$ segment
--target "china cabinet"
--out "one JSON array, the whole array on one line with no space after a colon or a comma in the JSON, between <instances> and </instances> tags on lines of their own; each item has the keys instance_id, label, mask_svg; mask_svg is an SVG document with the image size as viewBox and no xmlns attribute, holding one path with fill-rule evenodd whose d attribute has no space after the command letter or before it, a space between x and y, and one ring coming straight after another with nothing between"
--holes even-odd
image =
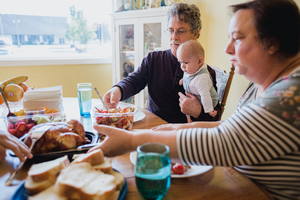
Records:
<instances>
[{"instance_id":1,"label":"china cabinet","mask_svg":"<svg viewBox=\"0 0 300 200\"><path fill-rule=\"evenodd\" d=\"M139 67L143 59L149 52L154 51L164 50L169 48L168 36L165 32L166 28L166 12L169 7L163 6L163 7L140 10L135 10L112 13L112 28L113 26L112 35L113 55L112 59L113 71L113 84L115 84L127 76ZM147 87L142 92L127 100L139 107L147 108Z\"/></svg>"}]
</instances>

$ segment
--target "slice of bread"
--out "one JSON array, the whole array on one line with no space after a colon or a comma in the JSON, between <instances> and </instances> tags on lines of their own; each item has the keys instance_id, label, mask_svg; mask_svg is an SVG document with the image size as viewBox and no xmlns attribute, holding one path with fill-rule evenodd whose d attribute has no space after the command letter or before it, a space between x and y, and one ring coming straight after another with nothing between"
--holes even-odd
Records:
<instances>
[{"instance_id":1,"label":"slice of bread","mask_svg":"<svg viewBox=\"0 0 300 200\"><path fill-rule=\"evenodd\" d=\"M125 180L124 175L119 172L112 170L111 175L113 175L115 178L115 182L117 186L117 190L121 191L121 190L123 187L125 183Z\"/></svg>"},{"instance_id":2,"label":"slice of bread","mask_svg":"<svg viewBox=\"0 0 300 200\"><path fill-rule=\"evenodd\" d=\"M36 182L42 181L50 179L54 179L55 180L59 172L64 168L70 164L70 162L67 155L64 156L57 159L41 163L35 164L33 164L30 168L28 172L28 176L30 176L33 181Z\"/></svg>"},{"instance_id":3,"label":"slice of bread","mask_svg":"<svg viewBox=\"0 0 300 200\"><path fill-rule=\"evenodd\" d=\"M92 165L96 165L100 164L104 162L104 155L101 149L98 149L84 154L74 155L73 158L75 158L72 162L72 164L86 162L90 163Z\"/></svg>"},{"instance_id":4,"label":"slice of bread","mask_svg":"<svg viewBox=\"0 0 300 200\"><path fill-rule=\"evenodd\" d=\"M96 165L93 166L93 167L95 170L99 170L107 174L111 174L112 172L113 171L111 158L107 158L103 163Z\"/></svg>"},{"instance_id":5,"label":"slice of bread","mask_svg":"<svg viewBox=\"0 0 300 200\"><path fill-rule=\"evenodd\" d=\"M54 185L51 186L45 190L35 195L31 196L28 197L28 200L68 200L68 198L66 197L62 197L56 194L54 190Z\"/></svg>"},{"instance_id":6,"label":"slice of bread","mask_svg":"<svg viewBox=\"0 0 300 200\"><path fill-rule=\"evenodd\" d=\"M33 195L39 193L44 190L48 188L52 185L54 184L56 179L53 179L53 178L42 181L37 182L33 181L32 177L31 176L27 176L24 186L31 195Z\"/></svg>"},{"instance_id":7,"label":"slice of bread","mask_svg":"<svg viewBox=\"0 0 300 200\"><path fill-rule=\"evenodd\" d=\"M62 170L56 181L55 186L55 191L59 195L63 197L67 197L70 199L84 199L88 200L91 199L95 200L99 199L117 199L119 194L119 193L116 189L116 181L113 175L106 174L101 171L95 170L91 164L87 162L83 162L81 163L73 163L68 167Z\"/></svg>"}]
</instances>

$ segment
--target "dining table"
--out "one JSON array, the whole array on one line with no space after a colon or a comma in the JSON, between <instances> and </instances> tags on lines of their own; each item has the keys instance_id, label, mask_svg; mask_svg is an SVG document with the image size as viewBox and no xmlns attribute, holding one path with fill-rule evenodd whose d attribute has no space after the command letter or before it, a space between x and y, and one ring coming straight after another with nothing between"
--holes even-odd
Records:
<instances>
[{"instance_id":1,"label":"dining table","mask_svg":"<svg viewBox=\"0 0 300 200\"><path fill-rule=\"evenodd\" d=\"M248 178L231 167L222 167L216 166L203 173L196 174L192 176L183 177L177 176L171 178L171 184L167 193L164 197L164 200L197 200L201 199L216 200L242 200L267 200L274 199L264 189L252 181ZM5 186L5 182L15 170L20 163L19 159L7 153L6 160L0 163L0 200L8 200L12 198L20 186L25 180L31 164L25 164L20 172L11 186ZM112 158L112 164L113 168L123 174L126 181L127 190L124 199L127 200L141 200L142 198L138 191L135 180L134 165L130 158L131 154L129 153L118 156ZM80 120L86 131L95 131L93 128L94 120L93 115L84 117L80 116L78 101L77 97L63 97L63 104L64 112L67 120L72 119ZM142 108L138 108L138 112L140 116L133 124L133 130L148 129L163 124L167 124L167 122L147 110ZM101 100L92 98L92 107L101 103ZM2 116L0 127L3 129L4 123L4 119ZM0 112L4 112L2 107Z\"/></svg>"}]
</instances>

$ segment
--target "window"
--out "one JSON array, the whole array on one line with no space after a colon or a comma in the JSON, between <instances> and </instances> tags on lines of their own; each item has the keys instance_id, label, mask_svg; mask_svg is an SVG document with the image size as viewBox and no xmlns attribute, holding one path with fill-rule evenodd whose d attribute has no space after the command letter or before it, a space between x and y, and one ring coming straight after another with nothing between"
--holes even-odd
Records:
<instances>
[{"instance_id":1,"label":"window","mask_svg":"<svg viewBox=\"0 0 300 200\"><path fill-rule=\"evenodd\" d=\"M49 1L33 0L8 0L5 5L0 7L0 42L0 60L1 66L20 65L30 61L29 65L34 65L34 62L38 64L52 64L93 63L110 62L111 58L111 19L110 15L112 10L110 1L102 0L53 0Z\"/></svg>"}]
</instances>

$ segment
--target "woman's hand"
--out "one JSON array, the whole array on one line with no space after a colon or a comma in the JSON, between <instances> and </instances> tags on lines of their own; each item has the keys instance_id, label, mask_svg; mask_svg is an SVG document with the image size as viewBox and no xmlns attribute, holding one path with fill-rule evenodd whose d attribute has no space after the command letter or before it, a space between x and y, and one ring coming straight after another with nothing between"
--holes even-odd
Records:
<instances>
[{"instance_id":1,"label":"woman's hand","mask_svg":"<svg viewBox=\"0 0 300 200\"><path fill-rule=\"evenodd\" d=\"M94 129L98 131L98 133L100 133L106 135L106 137L103 142L99 143L100 144L90 149L89 152L94 150L97 149L101 149L103 152L105 156L110 157L116 156L131 152L132 151L136 149L131 149L131 132L126 130L109 126L103 125L94 125Z\"/></svg>"},{"instance_id":2,"label":"woman's hand","mask_svg":"<svg viewBox=\"0 0 300 200\"><path fill-rule=\"evenodd\" d=\"M15 154L22 162L26 160L25 159L24 155L29 158L29 159L33 157L33 156L26 145L17 138L9 133L2 130L0 130L0 161L4 161L6 154L6 149L11 149Z\"/></svg>"},{"instance_id":3,"label":"woman's hand","mask_svg":"<svg viewBox=\"0 0 300 200\"><path fill-rule=\"evenodd\" d=\"M115 108L118 104L121 98L121 92L120 88L116 86L117 87L113 87L104 95L103 100L105 104L106 104L108 108Z\"/></svg>"},{"instance_id":4,"label":"woman's hand","mask_svg":"<svg viewBox=\"0 0 300 200\"><path fill-rule=\"evenodd\" d=\"M3 162L5 160L6 154L6 149L2 146L0 146L0 162Z\"/></svg>"},{"instance_id":5,"label":"woman's hand","mask_svg":"<svg viewBox=\"0 0 300 200\"><path fill-rule=\"evenodd\" d=\"M181 107L181 111L183 114L193 116L194 118L198 118L201 112L202 108L202 107L197 97L187 92L186 93L187 96L186 96L180 92L179 93L179 106Z\"/></svg>"}]
</instances>

